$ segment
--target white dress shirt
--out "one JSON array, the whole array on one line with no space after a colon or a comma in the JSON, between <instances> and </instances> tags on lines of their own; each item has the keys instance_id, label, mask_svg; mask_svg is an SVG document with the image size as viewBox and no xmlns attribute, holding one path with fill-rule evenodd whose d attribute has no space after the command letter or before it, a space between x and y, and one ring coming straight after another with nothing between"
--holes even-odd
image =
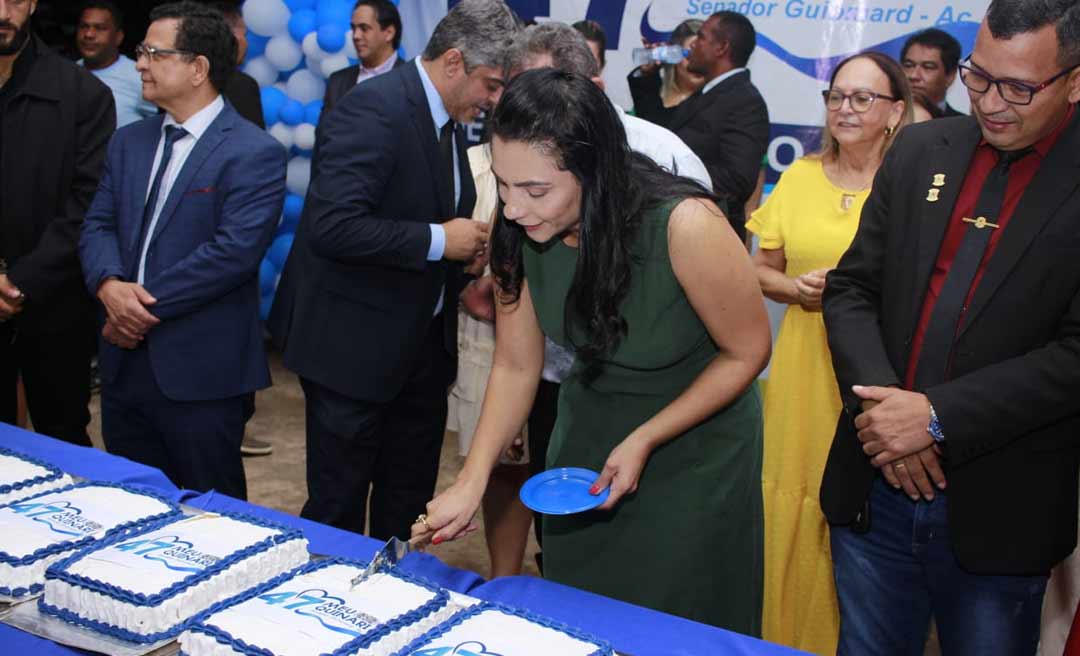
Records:
<instances>
[{"instance_id":1,"label":"white dress shirt","mask_svg":"<svg viewBox=\"0 0 1080 656\"><path fill-rule=\"evenodd\" d=\"M171 188L195 145L224 108L224 101L220 95L208 105L190 117L183 123L178 123L170 114L166 114L163 124L145 194L144 205L149 200L150 188L160 166L165 142L165 127L171 125L181 127L189 133L177 140L173 146L171 157L165 170L149 226L146 231L146 238L141 245L137 277L138 284L144 284L145 264L148 248L155 230L161 212L171 192Z\"/></svg>"},{"instance_id":2,"label":"white dress shirt","mask_svg":"<svg viewBox=\"0 0 1080 656\"><path fill-rule=\"evenodd\" d=\"M713 189L711 178L702 160L672 131L643 119L629 115L619 105L614 105L625 130L628 144L632 150L645 155L670 172L696 180L709 190Z\"/></svg>"},{"instance_id":3,"label":"white dress shirt","mask_svg":"<svg viewBox=\"0 0 1080 656\"><path fill-rule=\"evenodd\" d=\"M723 81L741 72L748 70L746 67L739 67L728 71L714 78L704 85L702 89L702 95L706 94L718 85Z\"/></svg>"}]
</instances>

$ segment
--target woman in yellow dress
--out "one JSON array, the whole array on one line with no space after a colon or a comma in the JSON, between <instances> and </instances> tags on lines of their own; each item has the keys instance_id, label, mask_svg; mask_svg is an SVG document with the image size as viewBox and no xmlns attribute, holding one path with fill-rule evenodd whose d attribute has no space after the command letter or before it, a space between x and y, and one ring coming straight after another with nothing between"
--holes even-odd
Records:
<instances>
[{"instance_id":1,"label":"woman in yellow dress","mask_svg":"<svg viewBox=\"0 0 1080 656\"><path fill-rule=\"evenodd\" d=\"M910 91L902 69L892 58L870 51L845 60L833 71L829 89L823 92L827 112L821 152L797 160L785 171L766 203L753 214L746 227L759 238L759 250L754 257L761 286L767 298L788 305L775 346L764 404L764 458L762 476L765 517L764 639L818 654L836 654L839 617L829 547L828 527L819 505L820 480L841 407L820 307L826 272L834 267L852 240L874 176L898 129L911 122Z\"/></svg>"}]
</instances>

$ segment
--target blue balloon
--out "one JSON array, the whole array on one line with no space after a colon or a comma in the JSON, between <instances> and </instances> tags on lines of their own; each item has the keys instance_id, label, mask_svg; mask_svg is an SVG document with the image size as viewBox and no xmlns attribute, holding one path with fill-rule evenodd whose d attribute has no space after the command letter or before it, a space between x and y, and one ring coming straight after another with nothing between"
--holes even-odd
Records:
<instances>
[{"instance_id":1,"label":"blue balloon","mask_svg":"<svg viewBox=\"0 0 1080 656\"><path fill-rule=\"evenodd\" d=\"M288 193L285 198L283 210L283 225L290 223L294 225L299 221L304 205L304 198L296 194Z\"/></svg>"},{"instance_id":2,"label":"blue balloon","mask_svg":"<svg viewBox=\"0 0 1080 656\"><path fill-rule=\"evenodd\" d=\"M260 91L261 100L265 122L267 126L274 125L280 118L280 111L289 99L285 93L274 87L262 87Z\"/></svg>"},{"instance_id":3,"label":"blue balloon","mask_svg":"<svg viewBox=\"0 0 1080 656\"><path fill-rule=\"evenodd\" d=\"M279 118L284 123L289 126L296 126L303 122L304 114L304 107L300 102L293 99L288 99L280 109Z\"/></svg>"},{"instance_id":4,"label":"blue balloon","mask_svg":"<svg viewBox=\"0 0 1080 656\"><path fill-rule=\"evenodd\" d=\"M262 321L266 322L268 320L274 297L274 293L264 294L260 297L259 314Z\"/></svg>"},{"instance_id":5,"label":"blue balloon","mask_svg":"<svg viewBox=\"0 0 1080 656\"><path fill-rule=\"evenodd\" d=\"M317 3L316 0L284 0L287 7L294 13L299 10L310 9L314 9Z\"/></svg>"},{"instance_id":6,"label":"blue balloon","mask_svg":"<svg viewBox=\"0 0 1080 656\"><path fill-rule=\"evenodd\" d=\"M351 21L352 7L353 3L349 0L318 0L317 10L317 20L320 27L330 24L343 25L349 25ZM346 31L343 28L342 35Z\"/></svg>"},{"instance_id":7,"label":"blue balloon","mask_svg":"<svg viewBox=\"0 0 1080 656\"><path fill-rule=\"evenodd\" d=\"M288 24L288 30L293 39L298 43L302 43L305 37L310 33L316 30L317 26L317 19L316 12L312 9L302 9L293 13Z\"/></svg>"},{"instance_id":8,"label":"blue balloon","mask_svg":"<svg viewBox=\"0 0 1080 656\"><path fill-rule=\"evenodd\" d=\"M333 22L320 25L317 32L317 39L319 47L326 52L331 53L337 53L345 46L345 36L348 29L345 25Z\"/></svg>"},{"instance_id":9,"label":"blue balloon","mask_svg":"<svg viewBox=\"0 0 1080 656\"><path fill-rule=\"evenodd\" d=\"M266 46L270 39L269 37L258 35L248 30L246 34L248 45L245 61L249 61L264 54Z\"/></svg>"},{"instance_id":10,"label":"blue balloon","mask_svg":"<svg viewBox=\"0 0 1080 656\"><path fill-rule=\"evenodd\" d=\"M259 284L260 294L264 296L268 294L272 295L275 289L278 274L278 270L273 265L268 258L264 258L260 264L259 273Z\"/></svg>"},{"instance_id":11,"label":"blue balloon","mask_svg":"<svg viewBox=\"0 0 1080 656\"><path fill-rule=\"evenodd\" d=\"M283 267L293 243L294 234L284 234L275 238L268 250L266 257L279 272Z\"/></svg>"},{"instance_id":12,"label":"blue balloon","mask_svg":"<svg viewBox=\"0 0 1080 656\"><path fill-rule=\"evenodd\" d=\"M304 106L304 122L316 125L318 124L323 106L323 100L316 100L308 103Z\"/></svg>"}]
</instances>

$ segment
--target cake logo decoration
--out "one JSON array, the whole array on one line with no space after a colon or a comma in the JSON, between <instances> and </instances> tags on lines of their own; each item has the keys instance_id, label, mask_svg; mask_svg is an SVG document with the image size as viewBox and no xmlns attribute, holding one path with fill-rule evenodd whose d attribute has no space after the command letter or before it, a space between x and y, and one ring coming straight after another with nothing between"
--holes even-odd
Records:
<instances>
[{"instance_id":1,"label":"cake logo decoration","mask_svg":"<svg viewBox=\"0 0 1080 656\"><path fill-rule=\"evenodd\" d=\"M419 650L412 653L411 656L503 656L494 652L488 651L486 646L482 642L476 641L468 641L453 647L439 647Z\"/></svg>"},{"instance_id":2,"label":"cake logo decoration","mask_svg":"<svg viewBox=\"0 0 1080 656\"><path fill-rule=\"evenodd\" d=\"M197 573L217 563L221 558L213 554L202 552L194 548L194 544L175 535L166 535L152 538L137 539L115 546L117 550L160 563L170 570Z\"/></svg>"},{"instance_id":3,"label":"cake logo decoration","mask_svg":"<svg viewBox=\"0 0 1080 656\"><path fill-rule=\"evenodd\" d=\"M56 500L49 502L32 502L11 504L8 508L17 514L23 515L47 526L54 532L60 534L81 537L95 533L103 529L103 525L88 518L82 516L82 510L69 501L63 500Z\"/></svg>"},{"instance_id":4,"label":"cake logo decoration","mask_svg":"<svg viewBox=\"0 0 1080 656\"><path fill-rule=\"evenodd\" d=\"M307 589L299 592L273 592L262 595L257 598L272 606L279 606L284 610L290 610L299 615L315 619L326 629L354 637L359 637L365 632L381 623L379 619L348 605L343 598L334 596L322 589Z\"/></svg>"}]
</instances>

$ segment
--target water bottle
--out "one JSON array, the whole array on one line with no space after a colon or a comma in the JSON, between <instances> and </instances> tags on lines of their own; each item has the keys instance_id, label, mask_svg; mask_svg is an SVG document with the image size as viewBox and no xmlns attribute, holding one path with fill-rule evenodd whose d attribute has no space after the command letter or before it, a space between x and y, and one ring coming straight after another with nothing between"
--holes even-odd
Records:
<instances>
[{"instance_id":1,"label":"water bottle","mask_svg":"<svg viewBox=\"0 0 1080 656\"><path fill-rule=\"evenodd\" d=\"M673 64L677 64L690 54L688 50L679 45L662 45L651 48L636 48L632 50L632 59L635 66L639 66L652 63Z\"/></svg>"}]
</instances>

